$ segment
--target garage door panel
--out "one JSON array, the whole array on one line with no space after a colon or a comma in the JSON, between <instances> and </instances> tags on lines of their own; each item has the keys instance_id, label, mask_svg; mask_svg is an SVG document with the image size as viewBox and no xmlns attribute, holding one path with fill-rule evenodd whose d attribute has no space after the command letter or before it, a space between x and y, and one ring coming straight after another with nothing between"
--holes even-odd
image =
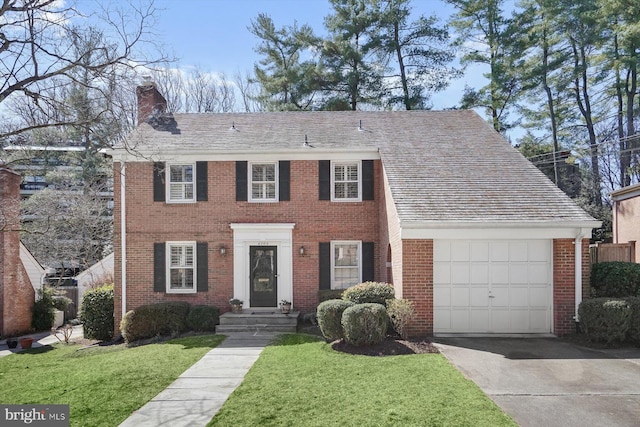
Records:
<instances>
[{"instance_id":1,"label":"garage door panel","mask_svg":"<svg viewBox=\"0 0 640 427\"><path fill-rule=\"evenodd\" d=\"M451 273L451 283L456 284L470 284L470 265L467 263L456 262L452 262Z\"/></svg>"},{"instance_id":2,"label":"garage door panel","mask_svg":"<svg viewBox=\"0 0 640 427\"><path fill-rule=\"evenodd\" d=\"M447 284L451 283L451 265L449 262L443 263L445 262L434 263L434 284Z\"/></svg>"},{"instance_id":3,"label":"garage door panel","mask_svg":"<svg viewBox=\"0 0 640 427\"><path fill-rule=\"evenodd\" d=\"M448 310L451 305L451 288L448 286L442 286L434 285L434 307L447 307Z\"/></svg>"},{"instance_id":4,"label":"garage door panel","mask_svg":"<svg viewBox=\"0 0 640 427\"><path fill-rule=\"evenodd\" d=\"M509 266L509 284L527 284L529 281L529 269L527 263L518 262L516 263L511 263Z\"/></svg>"},{"instance_id":5,"label":"garage door panel","mask_svg":"<svg viewBox=\"0 0 640 427\"><path fill-rule=\"evenodd\" d=\"M489 299L488 288L484 287L479 288L470 288L470 295L469 306L472 308L479 308L477 307L488 308L489 306Z\"/></svg>"},{"instance_id":6,"label":"garage door panel","mask_svg":"<svg viewBox=\"0 0 640 427\"><path fill-rule=\"evenodd\" d=\"M551 330L551 275L552 246L550 240L519 241L515 240L442 241L436 240L434 246L434 280L434 332L503 333L545 333Z\"/></svg>"}]
</instances>

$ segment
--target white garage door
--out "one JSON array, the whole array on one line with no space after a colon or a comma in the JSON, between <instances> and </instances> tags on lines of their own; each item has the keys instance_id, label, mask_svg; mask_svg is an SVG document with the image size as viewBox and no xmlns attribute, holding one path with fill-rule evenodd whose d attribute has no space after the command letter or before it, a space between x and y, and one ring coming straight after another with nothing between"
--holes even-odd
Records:
<instances>
[{"instance_id":1,"label":"white garage door","mask_svg":"<svg viewBox=\"0 0 640 427\"><path fill-rule=\"evenodd\" d=\"M551 333L552 271L552 242L548 240L468 240L435 240L434 245L434 333Z\"/></svg>"}]
</instances>

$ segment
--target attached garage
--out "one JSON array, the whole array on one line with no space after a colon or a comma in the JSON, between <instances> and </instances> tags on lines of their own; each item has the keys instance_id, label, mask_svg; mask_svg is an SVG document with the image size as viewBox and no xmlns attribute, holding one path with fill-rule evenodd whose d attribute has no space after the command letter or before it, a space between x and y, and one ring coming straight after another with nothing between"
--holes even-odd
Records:
<instances>
[{"instance_id":1,"label":"attached garage","mask_svg":"<svg viewBox=\"0 0 640 427\"><path fill-rule=\"evenodd\" d=\"M433 273L434 333L552 333L553 274L552 267L552 240L542 239L538 240L434 240Z\"/></svg>"}]
</instances>

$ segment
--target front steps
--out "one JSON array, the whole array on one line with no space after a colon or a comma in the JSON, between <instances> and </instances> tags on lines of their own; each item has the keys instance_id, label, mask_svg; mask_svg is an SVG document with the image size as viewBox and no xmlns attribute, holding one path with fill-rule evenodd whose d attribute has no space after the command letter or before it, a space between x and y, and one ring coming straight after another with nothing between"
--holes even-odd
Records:
<instances>
[{"instance_id":1,"label":"front steps","mask_svg":"<svg viewBox=\"0 0 640 427\"><path fill-rule=\"evenodd\" d=\"M220 323L216 328L216 333L235 332L257 332L261 331L274 332L290 332L295 333L297 329L298 318L301 312L293 311L288 314L283 314L279 309L268 310L248 309L244 309L239 313L226 312L220 316Z\"/></svg>"}]
</instances>

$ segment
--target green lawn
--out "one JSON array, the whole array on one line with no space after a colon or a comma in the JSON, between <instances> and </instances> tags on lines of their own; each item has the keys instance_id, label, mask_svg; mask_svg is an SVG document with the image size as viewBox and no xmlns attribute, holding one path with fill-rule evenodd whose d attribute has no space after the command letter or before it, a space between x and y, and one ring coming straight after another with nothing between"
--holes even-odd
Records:
<instances>
[{"instance_id":1,"label":"green lawn","mask_svg":"<svg viewBox=\"0 0 640 427\"><path fill-rule=\"evenodd\" d=\"M82 349L78 346L57 345L53 347L42 347L0 358L0 402L7 404L70 404L70 426L117 426L133 412L159 393L206 353L222 341L224 337L211 335L181 338L163 343L127 348L123 345Z\"/></svg>"},{"instance_id":2,"label":"green lawn","mask_svg":"<svg viewBox=\"0 0 640 427\"><path fill-rule=\"evenodd\" d=\"M465 379L441 354L432 354L385 357L354 356L333 351L330 346L312 337L301 335L288 335L277 344L266 348L243 382L208 425L211 426L402 426L516 426L514 422L506 415L473 383Z\"/></svg>"}]
</instances>

